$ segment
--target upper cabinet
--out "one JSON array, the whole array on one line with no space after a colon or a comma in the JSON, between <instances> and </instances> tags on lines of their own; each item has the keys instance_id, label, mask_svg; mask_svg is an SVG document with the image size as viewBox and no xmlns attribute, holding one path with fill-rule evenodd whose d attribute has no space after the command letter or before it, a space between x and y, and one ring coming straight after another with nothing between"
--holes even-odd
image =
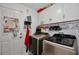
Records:
<instances>
[{"instance_id":1,"label":"upper cabinet","mask_svg":"<svg viewBox=\"0 0 79 59\"><path fill-rule=\"evenodd\" d=\"M77 3L67 3L63 4L64 8L63 6L64 11L63 14L64 12L63 16L64 14L64 19L68 21L71 20L75 20L79 19L79 4Z\"/></svg>"},{"instance_id":2,"label":"upper cabinet","mask_svg":"<svg viewBox=\"0 0 79 59\"><path fill-rule=\"evenodd\" d=\"M62 20L62 10L63 12L62 8L63 10L62 6L63 8L62 4L54 4L54 5L46 9L39 14L39 18L40 22L45 24L50 23L54 23L58 21L58 22Z\"/></svg>"},{"instance_id":3,"label":"upper cabinet","mask_svg":"<svg viewBox=\"0 0 79 59\"><path fill-rule=\"evenodd\" d=\"M79 4L77 3L59 3L55 4L52 6L46 9L39 14L40 25L42 23L46 24L51 23L61 22L66 21L75 20L79 19L79 12L78 14L79 10Z\"/></svg>"}]
</instances>

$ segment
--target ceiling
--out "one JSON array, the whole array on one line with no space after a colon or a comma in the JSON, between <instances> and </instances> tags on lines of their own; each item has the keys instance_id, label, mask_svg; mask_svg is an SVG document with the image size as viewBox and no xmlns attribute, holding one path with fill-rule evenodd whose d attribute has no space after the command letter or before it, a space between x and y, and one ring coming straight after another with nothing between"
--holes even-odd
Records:
<instances>
[{"instance_id":1,"label":"ceiling","mask_svg":"<svg viewBox=\"0 0 79 59\"><path fill-rule=\"evenodd\" d=\"M30 7L36 10L37 10L45 6L51 4L49 3L23 3L23 5Z\"/></svg>"}]
</instances>

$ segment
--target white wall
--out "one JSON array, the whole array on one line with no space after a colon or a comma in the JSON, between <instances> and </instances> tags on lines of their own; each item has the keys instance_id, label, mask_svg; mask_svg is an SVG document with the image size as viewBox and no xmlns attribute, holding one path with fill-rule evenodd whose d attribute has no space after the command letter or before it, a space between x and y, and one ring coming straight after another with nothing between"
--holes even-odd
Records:
<instances>
[{"instance_id":1,"label":"white wall","mask_svg":"<svg viewBox=\"0 0 79 59\"><path fill-rule=\"evenodd\" d=\"M24 34L25 33L24 26L24 21L26 17L27 16L31 16L32 17L31 20L32 18L31 30L31 34L34 34L36 29L37 24L38 26L38 21L37 12L35 10L21 4L7 4L3 3L5 4L0 4L0 34L1 38L0 41L1 39L0 46L1 44L0 49L1 52L0 53L3 54L25 54L26 52L25 51L24 38L20 39L21 38L13 38L12 34L10 33L6 34L8 33L4 34L3 32L3 28L1 27L3 27L2 22L3 24L3 16L13 17L14 18L18 18L19 20L19 28L20 26L19 33L23 32L22 33ZM27 11L28 9L28 13ZM1 50L2 48L2 52Z\"/></svg>"}]
</instances>

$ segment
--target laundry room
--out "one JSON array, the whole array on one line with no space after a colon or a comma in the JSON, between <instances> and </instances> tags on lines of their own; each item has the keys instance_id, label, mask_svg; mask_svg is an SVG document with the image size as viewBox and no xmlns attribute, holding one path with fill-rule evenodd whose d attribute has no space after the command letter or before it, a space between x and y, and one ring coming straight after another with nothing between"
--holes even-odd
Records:
<instances>
[{"instance_id":1,"label":"laundry room","mask_svg":"<svg viewBox=\"0 0 79 59\"><path fill-rule=\"evenodd\" d=\"M79 3L0 3L0 55L79 55Z\"/></svg>"}]
</instances>

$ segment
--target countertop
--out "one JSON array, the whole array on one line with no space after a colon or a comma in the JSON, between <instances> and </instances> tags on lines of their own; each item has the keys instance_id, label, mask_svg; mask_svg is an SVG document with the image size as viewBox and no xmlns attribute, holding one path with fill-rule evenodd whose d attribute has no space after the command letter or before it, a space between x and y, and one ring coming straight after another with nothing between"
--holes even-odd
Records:
<instances>
[{"instance_id":1,"label":"countertop","mask_svg":"<svg viewBox=\"0 0 79 59\"><path fill-rule=\"evenodd\" d=\"M49 37L47 36L49 35L39 34L37 35L32 35L30 36L39 40L41 40L43 38Z\"/></svg>"}]
</instances>

